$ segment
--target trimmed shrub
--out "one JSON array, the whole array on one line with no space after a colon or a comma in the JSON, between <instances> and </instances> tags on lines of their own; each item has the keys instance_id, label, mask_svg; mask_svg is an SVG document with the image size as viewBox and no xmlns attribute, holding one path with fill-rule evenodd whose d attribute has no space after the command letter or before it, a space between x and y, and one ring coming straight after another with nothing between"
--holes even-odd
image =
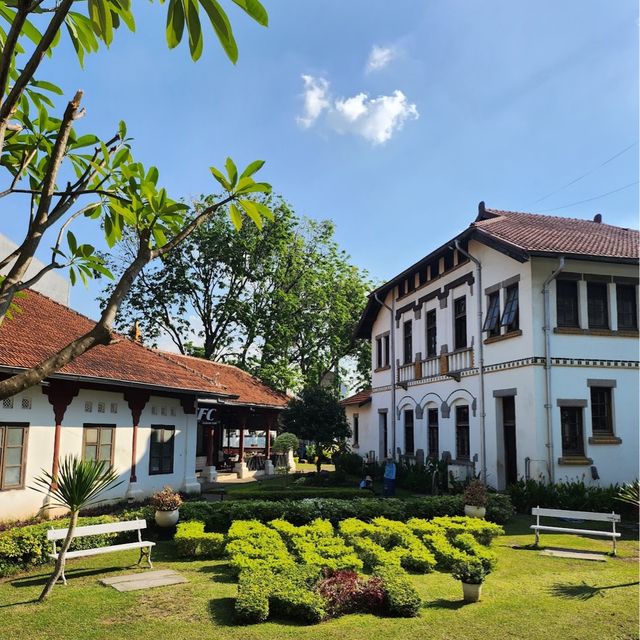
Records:
<instances>
[{"instance_id":1,"label":"trimmed shrub","mask_svg":"<svg viewBox=\"0 0 640 640\"><path fill-rule=\"evenodd\" d=\"M497 555L478 542L474 536L470 533L463 533L454 537L453 541L453 545L480 561L484 569L487 573L493 570L497 562Z\"/></svg>"},{"instance_id":2,"label":"trimmed shrub","mask_svg":"<svg viewBox=\"0 0 640 640\"><path fill-rule=\"evenodd\" d=\"M336 470L352 476L360 476L364 475L364 459L359 454L353 453L335 453L332 457Z\"/></svg>"},{"instance_id":3,"label":"trimmed shrub","mask_svg":"<svg viewBox=\"0 0 640 640\"><path fill-rule=\"evenodd\" d=\"M367 578L358 574L354 571L345 570L335 572L327 576L316 585L316 591L322 596L325 601L328 614L334 617L350 613L374 613L383 609L385 602L385 594L382 579L376 576Z\"/></svg>"},{"instance_id":4,"label":"trimmed shrub","mask_svg":"<svg viewBox=\"0 0 640 640\"><path fill-rule=\"evenodd\" d=\"M444 531L442 530L429 534L424 534L423 539L424 544L431 550L436 559L438 569L442 571L450 571L456 562L463 562L470 561L471 556L465 552L452 545L448 539Z\"/></svg>"},{"instance_id":5,"label":"trimmed shrub","mask_svg":"<svg viewBox=\"0 0 640 640\"><path fill-rule=\"evenodd\" d=\"M203 558L219 558L224 554L225 540L224 535L219 533L205 532L205 526L203 522L197 521L179 522L174 539L176 546L178 555L182 557L194 558L198 557Z\"/></svg>"},{"instance_id":6,"label":"trimmed shrub","mask_svg":"<svg viewBox=\"0 0 640 640\"><path fill-rule=\"evenodd\" d=\"M274 579L273 573L265 572L256 572L251 570L241 571L239 577L238 588L238 592L234 607L234 612L236 621L241 624L252 624L266 621L269 615L269 597L271 584Z\"/></svg>"},{"instance_id":7,"label":"trimmed shrub","mask_svg":"<svg viewBox=\"0 0 640 640\"><path fill-rule=\"evenodd\" d=\"M418 615L422 602L420 596L404 571L396 567L384 566L379 566L374 574L382 580L383 587L385 594L385 603L387 611L390 615L405 617L414 617Z\"/></svg>"},{"instance_id":8,"label":"trimmed shrub","mask_svg":"<svg viewBox=\"0 0 640 640\"><path fill-rule=\"evenodd\" d=\"M440 517L434 518L430 521L431 525L441 527L450 539L461 533L471 533L479 543L485 545L490 545L493 539L500 535L504 535L504 530L501 526L476 518L472 518L464 516L459 516L455 517Z\"/></svg>"}]
</instances>

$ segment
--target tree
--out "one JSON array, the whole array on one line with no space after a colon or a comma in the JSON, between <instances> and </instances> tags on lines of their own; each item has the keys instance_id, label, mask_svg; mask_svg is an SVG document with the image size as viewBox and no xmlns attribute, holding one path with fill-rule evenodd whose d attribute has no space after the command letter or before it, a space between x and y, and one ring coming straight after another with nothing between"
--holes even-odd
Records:
<instances>
[{"instance_id":1,"label":"tree","mask_svg":"<svg viewBox=\"0 0 640 640\"><path fill-rule=\"evenodd\" d=\"M67 533L57 558L53 572L46 584L38 600L43 601L49 594L61 575L64 568L66 554L72 541L80 510L98 502L97 497L103 492L120 484L117 480L118 476L113 467L104 461L90 460L82 460L76 457L68 456L62 463L55 479L47 470L42 471L42 476L36 478L33 489L51 496L53 501L49 504L49 508L60 507L70 510L70 521Z\"/></svg>"},{"instance_id":2,"label":"tree","mask_svg":"<svg viewBox=\"0 0 640 640\"><path fill-rule=\"evenodd\" d=\"M285 430L296 435L301 439L314 442L318 453L316 465L319 473L321 468L321 451L325 448L332 448L341 444L351 435L344 410L333 391L324 387L317 386L304 389L299 398L293 398L282 415L282 419Z\"/></svg>"},{"instance_id":3,"label":"tree","mask_svg":"<svg viewBox=\"0 0 640 640\"><path fill-rule=\"evenodd\" d=\"M43 7L43 0L17 0L0 4L0 19L9 25L6 31L0 26L0 165L8 174L8 183L0 197L28 197L31 207L24 213L28 224L24 239L13 253L0 258L0 267L8 271L0 280L0 325L18 309L20 292L32 286L49 271L67 269L72 283L100 276L113 277L92 245L79 241L70 228L81 215L96 221L103 229L109 248L120 242L125 235L136 240L133 255L116 282L94 328L36 366L0 382L0 398L11 396L37 383L99 344L109 344L119 305L144 267L155 259L169 254L226 204L234 225L239 228L245 216L258 225L272 214L266 206L246 199L249 194L270 191L270 185L252 179L264 161L254 161L240 173L231 159L227 158L224 172L211 166L211 173L225 191L222 198L193 214L158 184L159 176L156 167L147 168L134 160L123 121L107 140L92 134L78 136L73 124L84 115L81 90L68 102L60 119L48 113L61 89L35 76L45 55L51 55L65 28L82 64L85 55L98 50L100 42L110 45L115 31L123 25L135 30L131 0L61 0L52 7ZM203 8L228 58L237 61L237 47L227 14L215 0L168 0L166 37L170 47L178 46L186 30L192 59L199 58L204 43L198 9ZM45 237L51 245L51 261L29 279L26 272ZM267 25L267 13L257 0L232 0L257 23ZM45 28L40 32L33 20Z\"/></svg>"},{"instance_id":4,"label":"tree","mask_svg":"<svg viewBox=\"0 0 640 640\"><path fill-rule=\"evenodd\" d=\"M253 196L253 201L274 211L274 220L265 222L263 229L247 224L237 233L226 216L212 217L187 239L179 252L174 252L144 270L124 301L117 327L124 334L136 321L140 324L144 341L154 344L162 334L167 335L181 352L236 364L278 389L292 389L319 383L328 371L335 371L344 357L357 357L364 346L353 341L353 328L364 307L370 283L365 272L352 265L349 258L335 243L333 223L299 218L281 196ZM128 247L127 254L110 259L109 266L117 273L128 263L133 249ZM207 207L215 197L209 196L192 205L195 212Z\"/></svg>"}]
</instances>

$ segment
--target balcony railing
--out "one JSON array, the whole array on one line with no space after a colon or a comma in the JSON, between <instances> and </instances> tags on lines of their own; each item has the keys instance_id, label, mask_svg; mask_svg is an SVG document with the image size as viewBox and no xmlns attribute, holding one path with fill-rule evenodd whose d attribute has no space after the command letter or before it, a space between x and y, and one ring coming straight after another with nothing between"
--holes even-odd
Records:
<instances>
[{"instance_id":1,"label":"balcony railing","mask_svg":"<svg viewBox=\"0 0 640 640\"><path fill-rule=\"evenodd\" d=\"M460 371L472 368L473 366L473 348L467 348L467 349L455 351L447 354L448 371Z\"/></svg>"},{"instance_id":2,"label":"balcony railing","mask_svg":"<svg viewBox=\"0 0 640 640\"><path fill-rule=\"evenodd\" d=\"M431 357L422 361L422 378L426 378L438 375L440 374L440 358L436 357Z\"/></svg>"},{"instance_id":3,"label":"balcony railing","mask_svg":"<svg viewBox=\"0 0 640 640\"><path fill-rule=\"evenodd\" d=\"M397 382L401 384L417 380L426 379L437 376L447 375L448 373L457 372L474 368L473 346L468 348L441 355L440 357L432 357L422 360L416 360L415 362L404 364L397 363Z\"/></svg>"}]
</instances>

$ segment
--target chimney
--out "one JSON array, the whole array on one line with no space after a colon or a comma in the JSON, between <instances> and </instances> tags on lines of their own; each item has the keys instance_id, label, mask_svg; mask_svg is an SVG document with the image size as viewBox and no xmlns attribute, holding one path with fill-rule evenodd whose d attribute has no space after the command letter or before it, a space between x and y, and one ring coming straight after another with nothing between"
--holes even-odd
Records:
<instances>
[{"instance_id":1,"label":"chimney","mask_svg":"<svg viewBox=\"0 0 640 640\"><path fill-rule=\"evenodd\" d=\"M485 203L484 201L480 201L478 205L478 215L480 218L484 217L486 211L485 210Z\"/></svg>"},{"instance_id":2,"label":"chimney","mask_svg":"<svg viewBox=\"0 0 640 640\"><path fill-rule=\"evenodd\" d=\"M598 223L598 224L602 223L602 215L599 213L598 213L594 215L593 222Z\"/></svg>"},{"instance_id":3,"label":"chimney","mask_svg":"<svg viewBox=\"0 0 640 640\"><path fill-rule=\"evenodd\" d=\"M131 339L138 343L142 343L142 339L140 327L138 321L136 320L131 328L129 332Z\"/></svg>"}]
</instances>

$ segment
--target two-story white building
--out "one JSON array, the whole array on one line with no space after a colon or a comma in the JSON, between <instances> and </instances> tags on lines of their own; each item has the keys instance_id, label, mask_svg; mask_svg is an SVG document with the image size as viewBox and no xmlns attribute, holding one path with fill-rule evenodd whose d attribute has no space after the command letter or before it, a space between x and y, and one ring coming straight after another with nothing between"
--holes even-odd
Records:
<instances>
[{"instance_id":1,"label":"two-story white building","mask_svg":"<svg viewBox=\"0 0 640 640\"><path fill-rule=\"evenodd\" d=\"M632 480L638 476L638 347L638 279L639 232L603 224L599 215L592 221L492 210L480 203L477 218L468 228L371 293L356 334L372 341L372 388L370 394L343 401L354 433L352 449L365 457L449 458L454 473L480 472L488 484L500 489L521 477L559 481L581 477L590 482L607 484Z\"/></svg>"}]
</instances>

